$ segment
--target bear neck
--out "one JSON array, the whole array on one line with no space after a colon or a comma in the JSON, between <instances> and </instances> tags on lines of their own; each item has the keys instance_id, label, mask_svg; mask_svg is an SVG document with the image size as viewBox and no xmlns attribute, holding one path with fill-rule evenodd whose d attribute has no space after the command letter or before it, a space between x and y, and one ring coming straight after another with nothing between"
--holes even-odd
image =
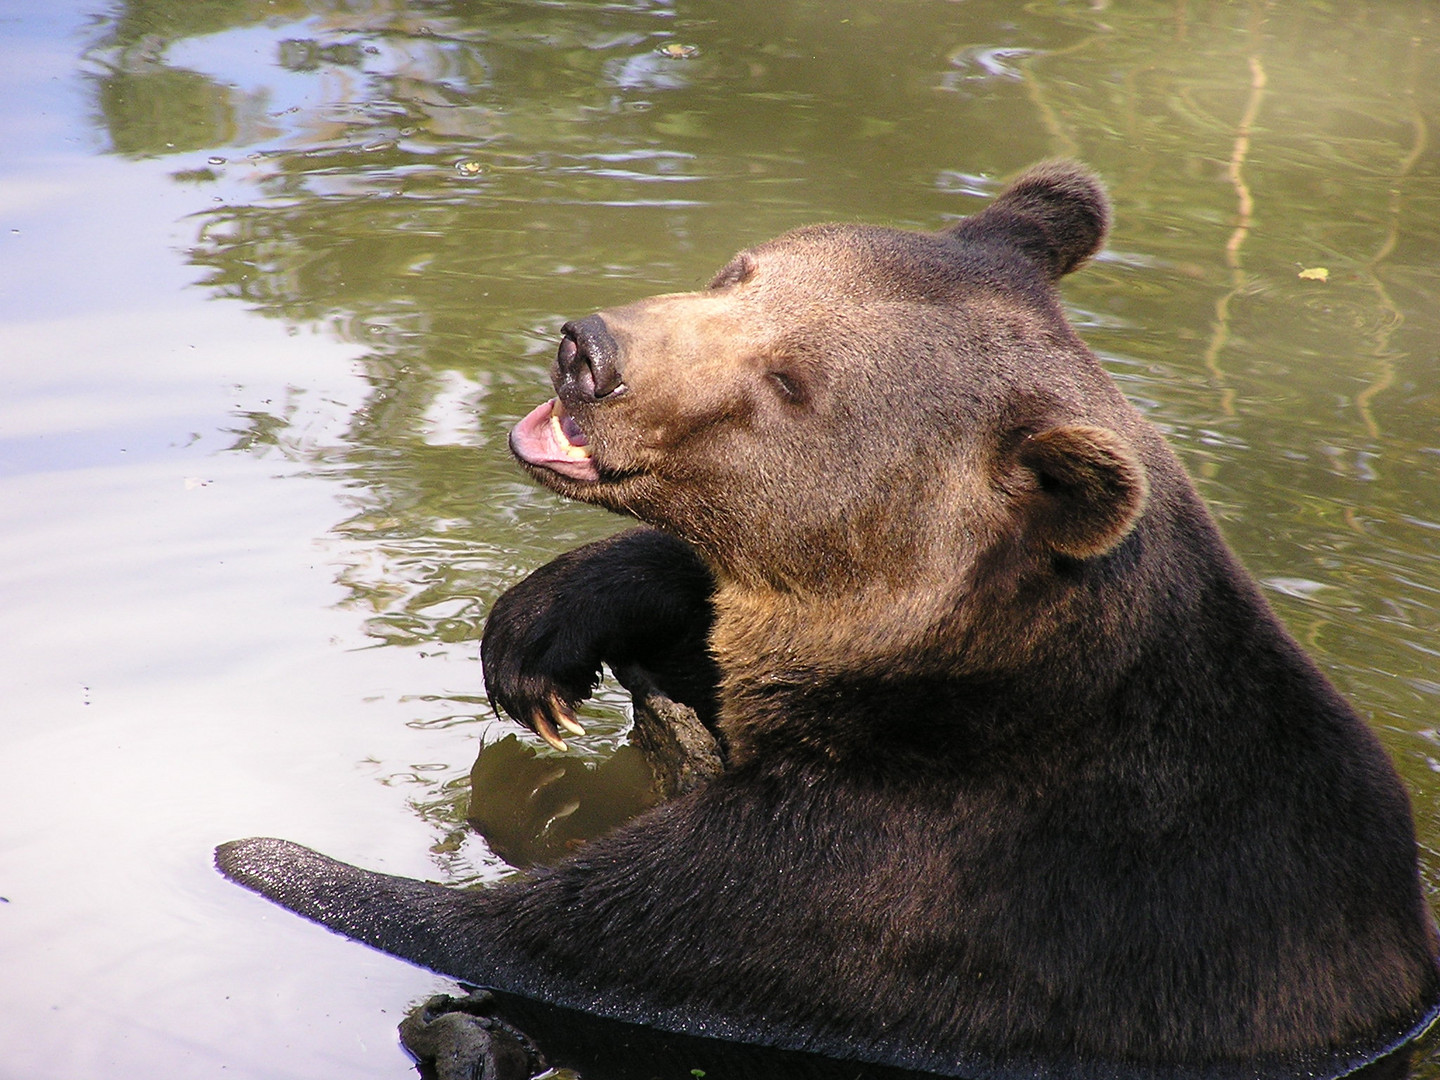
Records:
<instances>
[{"instance_id":1,"label":"bear neck","mask_svg":"<svg viewBox=\"0 0 1440 1080\"><path fill-rule=\"evenodd\" d=\"M929 581L910 590L813 597L720 579L711 646L721 673L719 722L733 762L803 760L824 768L893 771L895 775L1005 773L1021 766L1033 775L1071 771L1077 761L1113 756L1117 740L1144 755L1164 755L1194 738L1241 740L1324 718L1349 723L1355 715L1285 631L1187 483L1154 501L1141 524L1117 550L1101 559L1052 565L1042 572L1002 556L978 562L975 577L947 594ZM1233 681L1197 689L1185 675L1198 664L1205 670L1236 672ZM1285 684L1284 696L1266 688Z\"/></svg>"}]
</instances>

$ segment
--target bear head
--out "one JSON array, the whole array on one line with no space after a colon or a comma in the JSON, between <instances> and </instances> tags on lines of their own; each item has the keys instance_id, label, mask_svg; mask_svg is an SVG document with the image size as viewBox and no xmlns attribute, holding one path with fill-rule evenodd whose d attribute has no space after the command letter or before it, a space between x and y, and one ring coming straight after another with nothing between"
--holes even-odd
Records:
<instances>
[{"instance_id":1,"label":"bear head","mask_svg":"<svg viewBox=\"0 0 1440 1080\"><path fill-rule=\"evenodd\" d=\"M637 517L691 543L710 564L718 583L713 650L730 683L814 685L849 674L1003 676L1007 673L1117 671L1122 665L1076 655L1087 635L1112 652L1127 634L1093 634L1096 623L1144 616L1146 604L1135 573L1116 569L1140 557L1135 535L1159 475L1164 489L1191 490L1156 431L1135 411L1066 321L1054 285L1101 248L1108 225L1109 205L1098 181L1078 164L1052 161L1027 171L982 212L935 233L835 223L802 228L741 252L700 291L658 296L567 323L551 373L557 396L524 418L511 436L512 451L544 484L565 495ZM1061 677L1048 691L1072 695L1077 689Z\"/></svg>"}]
</instances>

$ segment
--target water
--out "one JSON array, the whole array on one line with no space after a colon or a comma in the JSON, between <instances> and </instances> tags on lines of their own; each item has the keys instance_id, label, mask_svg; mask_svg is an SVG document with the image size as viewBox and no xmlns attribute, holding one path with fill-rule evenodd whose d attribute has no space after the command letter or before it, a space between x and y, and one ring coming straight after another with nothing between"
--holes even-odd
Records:
<instances>
[{"instance_id":1,"label":"water","mask_svg":"<svg viewBox=\"0 0 1440 1080\"><path fill-rule=\"evenodd\" d=\"M514 730L490 716L480 693L477 628L495 595L548 556L614 529L616 520L534 489L506 459L505 430L546 393L544 374L561 321L654 292L699 285L739 246L824 218L931 227L977 209L1005 176L1048 154L1081 155L1110 182L1118 219L1108 254L1064 287L1073 316L1130 396L1170 435L1234 543L1295 632L1380 729L1414 796L1431 895L1440 884L1440 484L1440 28L1429 4L1391 2L873 2L383 3L144 0L36 5L0 0L0 624L6 721L0 735L0 1077L407 1076L393 1027L406 1005L445 982L325 934L218 880L209 848L232 835L282 834L371 867L453 881L491 880L507 870L463 821L475 749ZM611 687L588 712L582 758L599 762L622 738L625 702Z\"/></svg>"}]
</instances>

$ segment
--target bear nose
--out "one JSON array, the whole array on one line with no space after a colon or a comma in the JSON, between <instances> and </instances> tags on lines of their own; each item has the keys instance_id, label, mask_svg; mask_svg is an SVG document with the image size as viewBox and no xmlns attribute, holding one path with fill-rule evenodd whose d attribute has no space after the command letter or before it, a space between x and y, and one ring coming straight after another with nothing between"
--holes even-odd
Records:
<instances>
[{"instance_id":1,"label":"bear nose","mask_svg":"<svg viewBox=\"0 0 1440 1080\"><path fill-rule=\"evenodd\" d=\"M573 383L585 398L599 400L625 387L618 368L618 346L601 316L597 314L564 324L555 365L560 377Z\"/></svg>"}]
</instances>

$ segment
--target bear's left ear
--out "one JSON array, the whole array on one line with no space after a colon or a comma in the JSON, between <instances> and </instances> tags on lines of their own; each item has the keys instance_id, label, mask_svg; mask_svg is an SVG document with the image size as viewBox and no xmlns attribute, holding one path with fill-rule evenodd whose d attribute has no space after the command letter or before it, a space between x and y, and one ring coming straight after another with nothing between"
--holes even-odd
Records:
<instances>
[{"instance_id":1,"label":"bear's left ear","mask_svg":"<svg viewBox=\"0 0 1440 1080\"><path fill-rule=\"evenodd\" d=\"M1148 495L1147 473L1132 448L1117 432L1085 424L1052 427L1026 437L1016 450L1020 465L1034 474L1036 485L1027 499L1027 515L1030 535L1057 553L1077 559L1092 558L1109 552L1127 536L1142 514Z\"/></svg>"},{"instance_id":2,"label":"bear's left ear","mask_svg":"<svg viewBox=\"0 0 1440 1080\"><path fill-rule=\"evenodd\" d=\"M953 225L948 231L960 241L1007 246L1037 259L1052 282L1075 269L1101 249L1110 224L1110 206L1104 188L1094 173L1075 161L1053 160L1036 165L1011 182L986 209Z\"/></svg>"}]
</instances>

